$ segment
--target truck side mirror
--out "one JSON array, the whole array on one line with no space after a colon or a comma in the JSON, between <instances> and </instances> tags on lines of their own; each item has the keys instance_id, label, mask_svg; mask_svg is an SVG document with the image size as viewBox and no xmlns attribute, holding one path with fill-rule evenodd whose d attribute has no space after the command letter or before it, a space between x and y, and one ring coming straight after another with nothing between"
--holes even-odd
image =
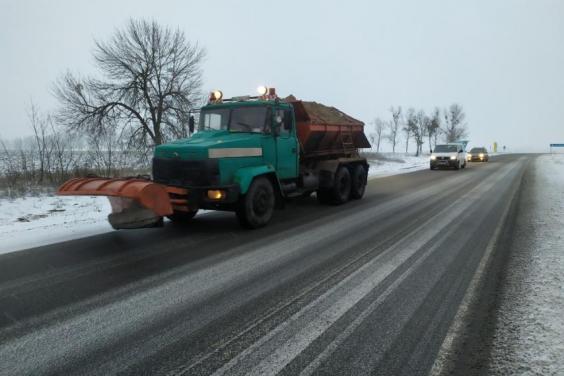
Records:
<instances>
[{"instance_id":1,"label":"truck side mirror","mask_svg":"<svg viewBox=\"0 0 564 376\"><path fill-rule=\"evenodd\" d=\"M189 120L189 133L191 136L194 132L195 122L194 116L192 115L190 115Z\"/></svg>"},{"instance_id":2,"label":"truck side mirror","mask_svg":"<svg viewBox=\"0 0 564 376\"><path fill-rule=\"evenodd\" d=\"M273 126L274 135L277 136L281 135L280 134L280 129L282 125L283 121L282 116L278 115L276 115L274 119Z\"/></svg>"}]
</instances>

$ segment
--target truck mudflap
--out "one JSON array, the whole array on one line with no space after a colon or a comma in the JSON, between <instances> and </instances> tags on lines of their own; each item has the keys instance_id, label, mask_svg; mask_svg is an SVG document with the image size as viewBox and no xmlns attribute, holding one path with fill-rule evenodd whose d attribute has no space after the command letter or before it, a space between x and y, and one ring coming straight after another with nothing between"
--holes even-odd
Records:
<instances>
[{"instance_id":1,"label":"truck mudflap","mask_svg":"<svg viewBox=\"0 0 564 376\"><path fill-rule=\"evenodd\" d=\"M134 178L127 178L115 179L95 177L96 178L77 178L69 180L59 187L56 194L66 196L72 195L103 196L108 197L112 208L112 213L108 215L108 220L114 229L127 229L147 227L151 227L161 224L163 216L171 215L176 210L186 210L188 205L186 189L161 185L146 179Z\"/></svg>"}]
</instances>

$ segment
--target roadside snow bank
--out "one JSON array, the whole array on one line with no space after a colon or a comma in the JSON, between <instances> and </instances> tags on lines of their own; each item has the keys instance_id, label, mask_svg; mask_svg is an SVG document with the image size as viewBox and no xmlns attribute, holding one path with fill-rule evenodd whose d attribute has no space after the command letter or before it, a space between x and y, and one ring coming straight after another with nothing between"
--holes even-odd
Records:
<instances>
[{"instance_id":1,"label":"roadside snow bank","mask_svg":"<svg viewBox=\"0 0 564 376\"><path fill-rule=\"evenodd\" d=\"M544 155L537 158L534 165L534 178L532 184L524 193L525 207L531 209L519 214L517 237L521 238L516 241L508 266L509 274L501 300L490 365L490 373L509 374L539 374L564 375L564 170L564 155Z\"/></svg>"},{"instance_id":2,"label":"roadside snow bank","mask_svg":"<svg viewBox=\"0 0 564 376\"><path fill-rule=\"evenodd\" d=\"M410 172L429 168L429 155L424 155L416 157L412 155L400 153L368 153L366 156L370 165L369 174L369 178L372 178L388 176Z\"/></svg>"},{"instance_id":3,"label":"roadside snow bank","mask_svg":"<svg viewBox=\"0 0 564 376\"><path fill-rule=\"evenodd\" d=\"M12 200L8 199L0 199L0 254L47 244L88 236L113 230L107 221L107 215L112 211L109 202L106 197L98 197L76 196L72 197L50 196L20 198Z\"/></svg>"}]
</instances>

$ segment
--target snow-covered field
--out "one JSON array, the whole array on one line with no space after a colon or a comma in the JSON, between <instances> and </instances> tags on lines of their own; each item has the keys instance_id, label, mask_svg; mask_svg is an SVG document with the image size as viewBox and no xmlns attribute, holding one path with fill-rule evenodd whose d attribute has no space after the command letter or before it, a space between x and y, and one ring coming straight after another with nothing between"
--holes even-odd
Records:
<instances>
[{"instance_id":1,"label":"snow-covered field","mask_svg":"<svg viewBox=\"0 0 564 376\"><path fill-rule=\"evenodd\" d=\"M93 235L113 230L107 222L107 216L111 210L108 200L104 197L91 197L79 196L73 197L41 196L15 199L0 199L0 253L4 253L67 240ZM428 157L416 157L399 154L383 153L370 158L370 177L379 177L409 172L428 167Z\"/></svg>"},{"instance_id":2,"label":"snow-covered field","mask_svg":"<svg viewBox=\"0 0 564 376\"><path fill-rule=\"evenodd\" d=\"M543 375L564 375L564 154L539 156L535 162L533 183L525 197L527 207L532 209L525 214L518 230L527 234L517 241L508 265L509 274L501 301L494 339L490 372L497 374Z\"/></svg>"},{"instance_id":3,"label":"snow-covered field","mask_svg":"<svg viewBox=\"0 0 564 376\"><path fill-rule=\"evenodd\" d=\"M106 197L89 197L85 196L77 197L42 196L13 199L0 199L0 254L41 245L88 236L113 230L107 222L107 216L111 209L109 202Z\"/></svg>"},{"instance_id":4,"label":"snow-covered field","mask_svg":"<svg viewBox=\"0 0 564 376\"><path fill-rule=\"evenodd\" d=\"M410 172L429 168L429 155L424 155L416 157L411 154L395 153L378 153L367 157L370 165L369 174L371 178L388 176Z\"/></svg>"}]
</instances>

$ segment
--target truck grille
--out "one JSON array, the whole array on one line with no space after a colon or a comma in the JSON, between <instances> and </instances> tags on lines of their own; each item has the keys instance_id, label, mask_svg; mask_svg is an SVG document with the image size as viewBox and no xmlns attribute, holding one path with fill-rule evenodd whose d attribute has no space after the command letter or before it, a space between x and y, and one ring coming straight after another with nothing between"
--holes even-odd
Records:
<instances>
[{"instance_id":1,"label":"truck grille","mask_svg":"<svg viewBox=\"0 0 564 376\"><path fill-rule=\"evenodd\" d=\"M153 158L153 178L155 182L172 186L185 187L211 186L219 184L219 168L217 160L196 160L196 161L162 158Z\"/></svg>"}]
</instances>

